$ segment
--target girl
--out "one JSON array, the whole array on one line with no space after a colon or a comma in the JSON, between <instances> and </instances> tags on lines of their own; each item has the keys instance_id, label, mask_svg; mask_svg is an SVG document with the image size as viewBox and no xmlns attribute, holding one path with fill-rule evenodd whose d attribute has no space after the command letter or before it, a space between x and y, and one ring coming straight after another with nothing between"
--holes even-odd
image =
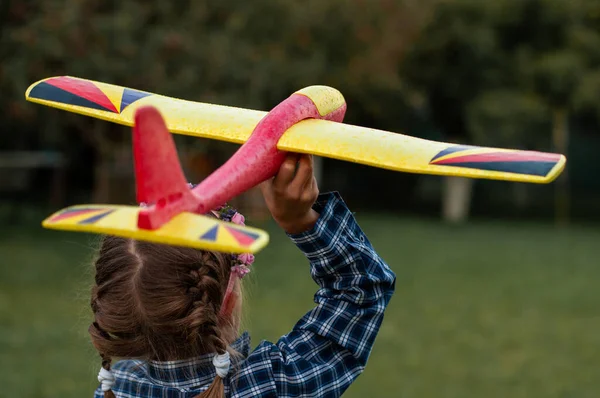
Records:
<instances>
[{"instance_id":1,"label":"girl","mask_svg":"<svg viewBox=\"0 0 600 398\"><path fill-rule=\"evenodd\" d=\"M155 244L108 236L103 239L95 265L96 271L91 303L95 318L90 328L91 339L103 360L95 398L132 397L187 397L192 398L253 397L339 397L364 370L388 304L395 287L395 275L377 254L338 194L332 193L320 195L313 173L312 156L289 155L276 176L261 186L266 203L274 219L309 260L311 275L320 288L314 296L316 306L274 344L264 341L251 353L249 334L238 335L241 299L239 281L253 261L252 255L230 256L221 253ZM216 213L224 220L243 223L243 216L226 206ZM111 366L112 358L124 358Z\"/></svg>"}]
</instances>

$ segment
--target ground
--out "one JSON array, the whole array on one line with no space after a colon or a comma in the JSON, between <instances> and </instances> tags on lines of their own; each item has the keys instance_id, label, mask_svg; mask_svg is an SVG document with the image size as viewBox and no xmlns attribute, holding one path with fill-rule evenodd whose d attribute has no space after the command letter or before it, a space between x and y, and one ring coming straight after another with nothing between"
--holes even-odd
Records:
<instances>
[{"instance_id":1,"label":"ground","mask_svg":"<svg viewBox=\"0 0 600 398\"><path fill-rule=\"evenodd\" d=\"M596 397L600 387L600 304L599 229L579 227L559 231L550 225L478 223L462 228L444 227L437 222L358 215L358 220L379 252L397 274L397 287L366 370L345 396L444 398ZM25 398L91 397L100 363L86 336L90 317L88 293L92 275L89 264L96 236L46 231L37 226L5 229L0 236L0 390L1 396ZM303 257L282 233L269 224L273 241L258 257L250 283L246 324L256 345L260 339L273 340L288 330L311 305L315 288Z\"/></svg>"}]
</instances>

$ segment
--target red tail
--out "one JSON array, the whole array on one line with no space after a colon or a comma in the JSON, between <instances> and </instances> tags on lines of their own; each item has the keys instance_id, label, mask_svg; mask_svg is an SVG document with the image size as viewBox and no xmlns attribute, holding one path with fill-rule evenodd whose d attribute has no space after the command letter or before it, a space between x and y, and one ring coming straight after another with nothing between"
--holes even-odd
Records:
<instances>
[{"instance_id":1,"label":"red tail","mask_svg":"<svg viewBox=\"0 0 600 398\"><path fill-rule=\"evenodd\" d=\"M161 115L155 107L143 107L136 110L133 132L133 144L138 203L145 203L150 206L140 212L138 220L138 228L147 229L157 229L176 215L185 211L190 211L196 207L198 200L188 186L179 161L174 141Z\"/></svg>"}]
</instances>

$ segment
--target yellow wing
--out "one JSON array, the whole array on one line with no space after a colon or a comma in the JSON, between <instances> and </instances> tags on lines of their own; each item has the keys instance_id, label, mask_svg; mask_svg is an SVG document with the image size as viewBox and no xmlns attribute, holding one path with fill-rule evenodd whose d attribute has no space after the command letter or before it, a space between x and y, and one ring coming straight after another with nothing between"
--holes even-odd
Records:
<instances>
[{"instance_id":1,"label":"yellow wing","mask_svg":"<svg viewBox=\"0 0 600 398\"><path fill-rule=\"evenodd\" d=\"M184 246L214 251L237 253L256 253L262 249L268 244L269 236L267 232L259 229L233 224L208 217L191 213L181 213L157 230L150 231L137 228L137 218L140 208L132 206L102 205L78 205L66 208L55 213L43 221L42 225L46 228L51 229L112 235L153 242L178 246Z\"/></svg>"},{"instance_id":2,"label":"yellow wing","mask_svg":"<svg viewBox=\"0 0 600 398\"><path fill-rule=\"evenodd\" d=\"M537 183L550 183L564 170L566 160L564 155L526 151L467 146L431 141L396 133L322 120L311 119L300 122L288 130L278 142L278 149L290 152L307 153L397 171L426 174L443 175ZM26 93L26 100L132 127L136 108L151 105L156 107L164 117L169 130L173 133L219 140L242 144L248 139L257 123L265 116L266 112L188 101L93 81L64 76L45 79L30 86Z\"/></svg>"}]
</instances>

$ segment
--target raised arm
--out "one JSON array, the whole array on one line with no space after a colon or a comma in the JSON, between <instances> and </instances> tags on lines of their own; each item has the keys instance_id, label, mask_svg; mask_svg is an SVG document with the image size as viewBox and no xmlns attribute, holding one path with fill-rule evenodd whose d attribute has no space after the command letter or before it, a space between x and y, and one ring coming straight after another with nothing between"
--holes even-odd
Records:
<instances>
[{"instance_id":1,"label":"raised arm","mask_svg":"<svg viewBox=\"0 0 600 398\"><path fill-rule=\"evenodd\" d=\"M275 378L282 382L277 384L278 396L340 396L364 370L383 319L384 312L394 291L395 275L377 254L340 197L335 193L321 196L316 206L322 216L311 231L290 237L310 260L312 278L320 286L314 298L317 306L300 320L290 333L280 338L275 347L270 349Z\"/></svg>"},{"instance_id":2,"label":"raised arm","mask_svg":"<svg viewBox=\"0 0 600 398\"><path fill-rule=\"evenodd\" d=\"M378 255L337 192L319 196L313 207L318 216L315 223L306 231L288 235L309 260L311 274L318 287L314 300L317 305L298 322L289 333L281 337L275 344L264 341L249 356L231 382L233 396L322 397L339 397L364 370L395 286L395 275Z\"/></svg>"}]
</instances>

